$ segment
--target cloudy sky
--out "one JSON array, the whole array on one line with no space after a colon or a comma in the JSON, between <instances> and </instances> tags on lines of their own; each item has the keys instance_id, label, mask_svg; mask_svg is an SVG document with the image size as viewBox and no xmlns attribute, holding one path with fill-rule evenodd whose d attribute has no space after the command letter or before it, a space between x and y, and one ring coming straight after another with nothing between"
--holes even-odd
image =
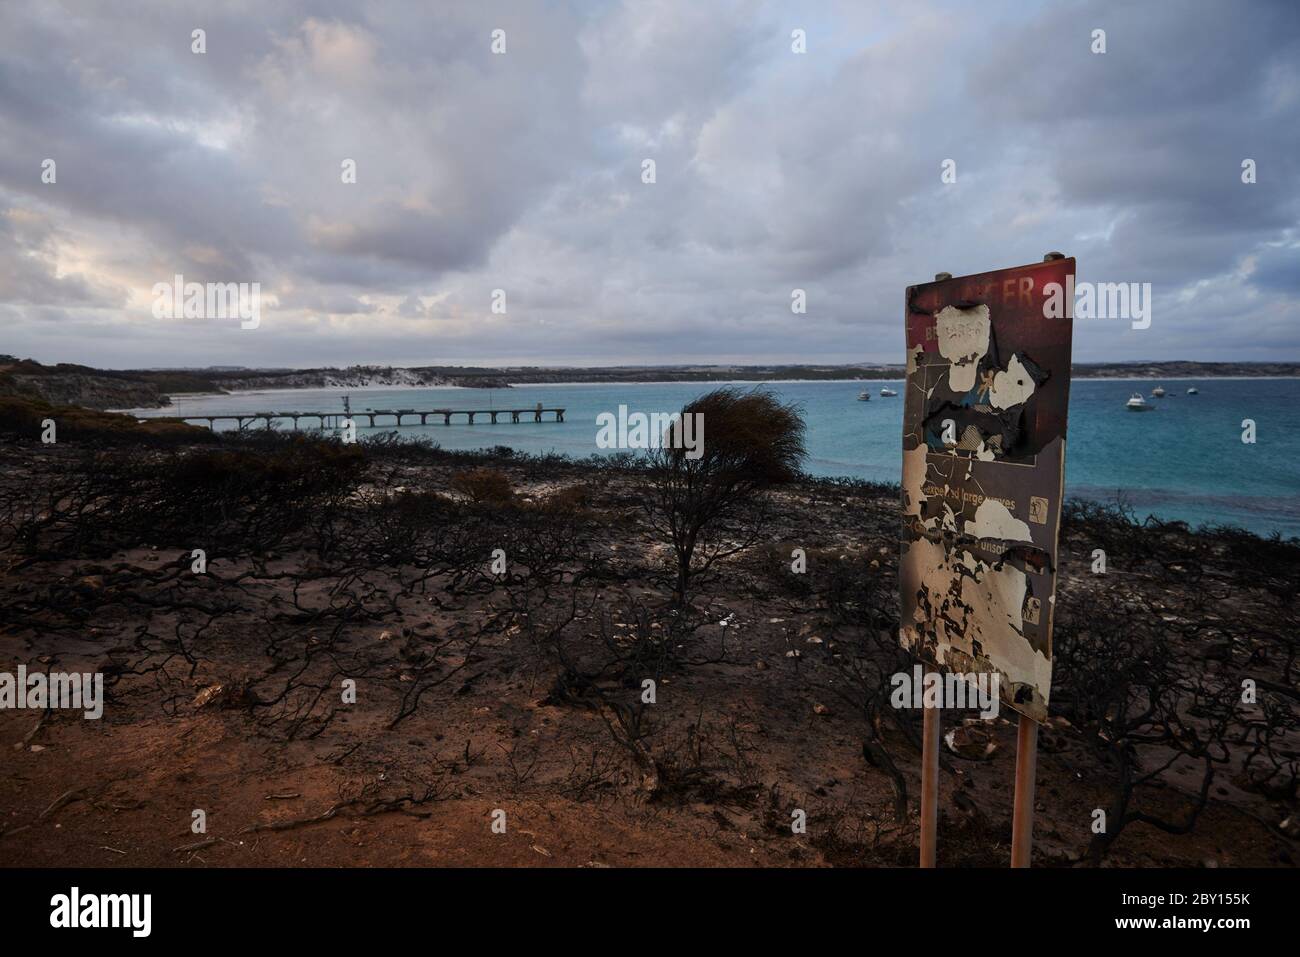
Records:
<instances>
[{"instance_id":1,"label":"cloudy sky","mask_svg":"<svg viewBox=\"0 0 1300 957\"><path fill-rule=\"evenodd\" d=\"M1256 2L901 3L632 0L625 2L164 2L11 3L0 10L0 352L103 366L760 362L903 361L903 288L943 270L957 275L1037 261L1050 249L1078 257L1080 280L1153 284L1152 327L1135 331L1126 320L1076 321L1076 359L1300 359L1300 4ZM263 314L257 330L223 319L155 319L152 288L179 273L192 282L260 282ZM807 315L791 314L792 289L807 290ZM1257 183L1242 183L1242 160L1256 161ZM492 313L493 289L505 289L506 314ZM792 30L805 31L807 53L792 51ZM1105 30L1106 53L1092 53L1095 29ZM643 183L643 160L655 160L655 183ZM192 52L196 28L205 30L206 53ZM493 53L493 30L504 30L505 54ZM343 183L344 161L355 160L356 183ZM956 183L941 181L946 159L955 161ZM42 182L44 160L55 160L55 182Z\"/></svg>"}]
</instances>

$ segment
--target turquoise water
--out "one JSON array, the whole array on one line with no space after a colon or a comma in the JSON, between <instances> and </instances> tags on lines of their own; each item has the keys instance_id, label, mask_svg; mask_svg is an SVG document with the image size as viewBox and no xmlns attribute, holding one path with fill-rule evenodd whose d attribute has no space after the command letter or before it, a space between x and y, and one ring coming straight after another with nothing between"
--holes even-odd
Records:
<instances>
[{"instance_id":1,"label":"turquoise water","mask_svg":"<svg viewBox=\"0 0 1300 957\"><path fill-rule=\"evenodd\" d=\"M1300 407L1300 379L1080 380L1072 383L1067 459L1067 494L1109 501L1119 493L1143 516L1241 526L1256 532L1300 536L1300 459L1290 451L1287 413ZM505 390L379 388L300 390L179 398L181 415L239 411L341 410L345 390L354 408L530 408L538 402L567 409L565 423L545 423L403 426L402 433L429 436L447 448L468 449L505 445L530 453L553 452L582 457L596 452L596 416L627 404L629 411L670 412L711 387L697 383L528 385ZM880 398L882 384L902 392L902 381L774 382L766 387L803 407L807 428L807 472L898 483L900 475L902 398ZM1159 383L1169 391L1150 413L1128 413L1123 404L1135 390L1147 395ZM1243 418L1256 421L1256 444L1241 442ZM855 400L863 389L873 394L870 403ZM140 415L176 414L175 410L147 410ZM1200 395L1185 395L1188 387L1198 387Z\"/></svg>"}]
</instances>

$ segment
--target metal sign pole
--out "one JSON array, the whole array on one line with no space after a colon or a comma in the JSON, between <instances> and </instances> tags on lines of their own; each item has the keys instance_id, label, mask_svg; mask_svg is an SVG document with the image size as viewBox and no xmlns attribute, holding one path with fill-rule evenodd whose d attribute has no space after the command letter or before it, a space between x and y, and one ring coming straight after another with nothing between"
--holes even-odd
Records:
<instances>
[{"instance_id":1,"label":"metal sign pole","mask_svg":"<svg viewBox=\"0 0 1300 957\"><path fill-rule=\"evenodd\" d=\"M1019 718L1013 813L1011 864L1012 868L1028 868L1031 861L1038 730L1038 723L1022 714Z\"/></svg>"},{"instance_id":2,"label":"metal sign pole","mask_svg":"<svg viewBox=\"0 0 1300 957\"><path fill-rule=\"evenodd\" d=\"M925 706L923 710L923 740L920 829L920 856L919 867L933 869L936 865L936 844L938 789L938 764L941 727L941 712L940 708Z\"/></svg>"}]
</instances>

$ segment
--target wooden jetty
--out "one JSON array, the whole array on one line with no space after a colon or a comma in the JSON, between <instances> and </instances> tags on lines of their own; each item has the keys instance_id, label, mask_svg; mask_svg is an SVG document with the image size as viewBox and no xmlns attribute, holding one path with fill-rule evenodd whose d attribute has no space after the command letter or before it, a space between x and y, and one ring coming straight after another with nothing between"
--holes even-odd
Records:
<instances>
[{"instance_id":1,"label":"wooden jetty","mask_svg":"<svg viewBox=\"0 0 1300 957\"><path fill-rule=\"evenodd\" d=\"M211 430L217 421L235 421L241 430L262 420L269 430L275 420L291 420L296 431L301 419L317 420L321 429L341 427L342 421L350 418L355 424L364 418L371 427L376 427L376 418L393 417L395 426L402 426L404 417L418 417L420 425L427 425L430 418L441 417L444 425L450 426L454 416L464 416L466 424L474 424L476 416L488 416L492 424L498 423L500 417L509 416L512 423L527 421L538 423L545 421L544 415L551 415L554 422L564 422L564 408L545 408L540 405L527 409L506 409L472 410L443 408L426 410L406 409L353 411L348 412L282 411L263 411L248 413L231 413L184 416L178 417L187 422L206 422Z\"/></svg>"}]
</instances>

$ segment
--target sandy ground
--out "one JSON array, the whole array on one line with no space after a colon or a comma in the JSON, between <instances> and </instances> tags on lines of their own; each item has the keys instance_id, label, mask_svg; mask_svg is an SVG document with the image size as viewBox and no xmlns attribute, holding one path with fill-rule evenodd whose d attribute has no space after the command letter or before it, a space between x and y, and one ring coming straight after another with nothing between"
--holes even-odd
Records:
<instances>
[{"instance_id":1,"label":"sandy ground","mask_svg":"<svg viewBox=\"0 0 1300 957\"><path fill-rule=\"evenodd\" d=\"M105 557L14 565L0 577L0 596L10 622L0 631L0 666L116 672L104 718L94 722L68 712L0 711L0 866L899 866L915 862L918 756L897 731L884 734L909 785L909 816L895 820L889 779L864 759L862 717L834 656L846 633L829 627L824 595L790 596L768 586L764 565L794 542L813 542L812 563L857 559L895 589L897 502L886 494L819 490L785 493L762 547L735 560L701 600L709 662L669 672L657 691L655 748L689 772L670 793L653 793L614 739L598 709L555 697L553 664L511 631L469 636L499 605L499 596L406 592L402 570L378 569L340 587L338 574L322 570L303 593L344 588L368 595L375 611L368 619L286 625L274 655L259 610L293 607L292 587L276 574L311 566L306 552L279 552L264 564L215 558L209 570L226 585L193 585L197 595L239 593L242 608L201 630L202 612L176 605L173 579L142 585L139 575L166 576L189 561L185 550L148 543ZM1108 863L1147 866L1295 866L1297 845L1281 825L1295 806L1246 791L1224 772L1194 833L1179 836L1134 823L1119 838ZM941 784L941 864L1003 866L1008 861L1015 727L1004 717L984 726L994 747L989 760L971 760L946 748ZM1076 728L1053 722L1043 729L1039 762L1035 864L1073 865L1088 842L1092 811L1108 794L1095 759ZM607 488L588 535L623 564L623 574L592 611L621 625L628 595L655 596L644 572L658 560L654 543L617 482ZM1126 587L1145 597L1144 615L1202 614L1193 587L1135 571ZM263 698L294 669L322 685L292 710L248 706L244 688L254 686ZM1060 594L1063 607L1086 589L1091 540L1066 535ZM513 474L517 487L535 495L584 480L576 470L548 476ZM1179 778L1143 798L1152 810L1179 802ZM334 667L359 676L356 704L342 704ZM428 688L410 715L392 725L413 685ZM337 628L327 653L308 655L327 628ZM445 486L447 468L417 476L427 486ZM1254 599L1261 618L1295 615ZM790 827L797 811L807 814L806 833ZM137 598L169 595L152 611ZM194 811L205 812L205 831L193 830Z\"/></svg>"}]
</instances>

